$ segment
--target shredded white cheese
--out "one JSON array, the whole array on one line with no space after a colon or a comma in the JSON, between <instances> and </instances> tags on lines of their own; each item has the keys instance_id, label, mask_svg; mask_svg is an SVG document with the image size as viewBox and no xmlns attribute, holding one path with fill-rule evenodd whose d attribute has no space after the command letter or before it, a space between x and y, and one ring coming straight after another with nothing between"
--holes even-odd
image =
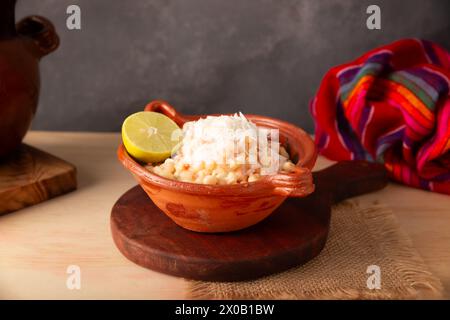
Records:
<instances>
[{"instance_id":1,"label":"shredded white cheese","mask_svg":"<svg viewBox=\"0 0 450 320\"><path fill-rule=\"evenodd\" d=\"M257 181L262 175L273 174L279 171L292 171L294 166L289 160L289 156L284 148L280 147L278 139L278 130L261 128L249 121L241 112L230 116L209 116L205 118L185 123L183 127L181 144L172 157L159 166L154 167L153 171L158 174L184 181L213 184L226 184Z\"/></svg>"}]
</instances>

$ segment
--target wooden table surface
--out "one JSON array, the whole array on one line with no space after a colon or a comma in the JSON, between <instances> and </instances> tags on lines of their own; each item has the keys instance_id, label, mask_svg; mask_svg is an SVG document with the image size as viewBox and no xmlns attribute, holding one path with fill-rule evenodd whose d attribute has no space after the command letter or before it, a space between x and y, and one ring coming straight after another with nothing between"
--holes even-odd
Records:
<instances>
[{"instance_id":1,"label":"wooden table surface","mask_svg":"<svg viewBox=\"0 0 450 320\"><path fill-rule=\"evenodd\" d=\"M30 132L26 138L25 142L67 160L77 167L79 186L77 191L37 205L0 217L0 299L159 299L185 299L186 281L144 269L130 262L119 253L112 240L109 227L110 211L115 201L127 190L136 184L132 177L118 162L115 153L121 137L116 133L86 133ZM446 299L450 298L450 197L414 189L391 183L385 190L359 197L360 203L372 203L376 201L386 204L393 210L405 231L409 234L415 246L435 275L441 279L446 291ZM66 284L68 276L66 272L69 265L78 265L81 270L81 290L68 290ZM320 157L317 168L326 166L332 162Z\"/></svg>"}]
</instances>

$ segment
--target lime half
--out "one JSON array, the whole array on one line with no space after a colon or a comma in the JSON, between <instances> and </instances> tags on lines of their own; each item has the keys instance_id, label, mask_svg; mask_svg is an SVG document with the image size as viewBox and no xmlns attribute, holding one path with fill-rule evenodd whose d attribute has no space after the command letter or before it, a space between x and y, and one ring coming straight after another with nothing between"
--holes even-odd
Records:
<instances>
[{"instance_id":1,"label":"lime half","mask_svg":"<svg viewBox=\"0 0 450 320\"><path fill-rule=\"evenodd\" d=\"M179 142L180 135L179 133L180 129L175 122L163 114L155 112L142 111L128 116L123 123L122 128L122 139L126 149L129 154L136 159L148 163L153 163L160 162L171 156L172 153Z\"/></svg>"}]
</instances>

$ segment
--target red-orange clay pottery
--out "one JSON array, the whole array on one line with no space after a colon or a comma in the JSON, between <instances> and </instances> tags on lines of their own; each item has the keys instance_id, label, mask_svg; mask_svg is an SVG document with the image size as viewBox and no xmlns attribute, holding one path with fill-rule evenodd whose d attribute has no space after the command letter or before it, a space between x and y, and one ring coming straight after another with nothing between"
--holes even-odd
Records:
<instances>
[{"instance_id":1,"label":"red-orange clay pottery","mask_svg":"<svg viewBox=\"0 0 450 320\"><path fill-rule=\"evenodd\" d=\"M280 143L287 148L291 158L296 164L297 170L293 173L288 174L282 173L264 176L259 181L243 184L221 185L209 185L183 182L162 177L150 172L128 154L122 143L119 147L117 156L124 166L131 172L154 203L177 224L189 230L200 232L225 232L238 230L254 225L268 216L288 197L303 197L313 192L314 188L311 171L317 156L315 146L308 134L301 129L284 121L257 115L246 115L247 118L258 126L279 129ZM179 113L165 101L155 101L148 104L144 110L148 111L161 112L176 122L180 127L187 121L195 120L206 116L187 116Z\"/></svg>"},{"instance_id":2,"label":"red-orange clay pottery","mask_svg":"<svg viewBox=\"0 0 450 320\"><path fill-rule=\"evenodd\" d=\"M40 59L56 49L59 44L59 39L51 22L41 16L28 16L15 25L15 0L0 0L0 7L0 158L4 157L13 151L19 146L29 127L37 107L40 85L38 64Z\"/></svg>"}]
</instances>

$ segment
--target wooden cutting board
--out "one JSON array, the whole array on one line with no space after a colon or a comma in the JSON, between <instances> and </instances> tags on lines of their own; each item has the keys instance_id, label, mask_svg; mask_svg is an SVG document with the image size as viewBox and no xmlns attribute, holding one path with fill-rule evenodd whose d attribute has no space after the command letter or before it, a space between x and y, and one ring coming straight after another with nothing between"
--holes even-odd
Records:
<instances>
[{"instance_id":1,"label":"wooden cutting board","mask_svg":"<svg viewBox=\"0 0 450 320\"><path fill-rule=\"evenodd\" d=\"M66 193L76 189L77 185L76 176L76 168L71 164L52 155L27 145L22 144L20 148L12 155L8 158L0 161L0 215L42 202L49 199Z\"/></svg>"},{"instance_id":2,"label":"wooden cutting board","mask_svg":"<svg viewBox=\"0 0 450 320\"><path fill-rule=\"evenodd\" d=\"M243 230L229 233L213 234L198 233L186 230L178 226L156 207L142 189L138 185L126 192L114 205L111 215L111 225L112 235L116 245L127 258L144 267L168 274L197 280L226 281L248 280L282 271L306 262L318 255L324 246L329 232L331 205L347 198L383 188L387 183L386 172L381 165L364 162L342 162L314 174L316 190L313 194L305 198L289 198L266 219L254 226Z\"/></svg>"}]
</instances>

